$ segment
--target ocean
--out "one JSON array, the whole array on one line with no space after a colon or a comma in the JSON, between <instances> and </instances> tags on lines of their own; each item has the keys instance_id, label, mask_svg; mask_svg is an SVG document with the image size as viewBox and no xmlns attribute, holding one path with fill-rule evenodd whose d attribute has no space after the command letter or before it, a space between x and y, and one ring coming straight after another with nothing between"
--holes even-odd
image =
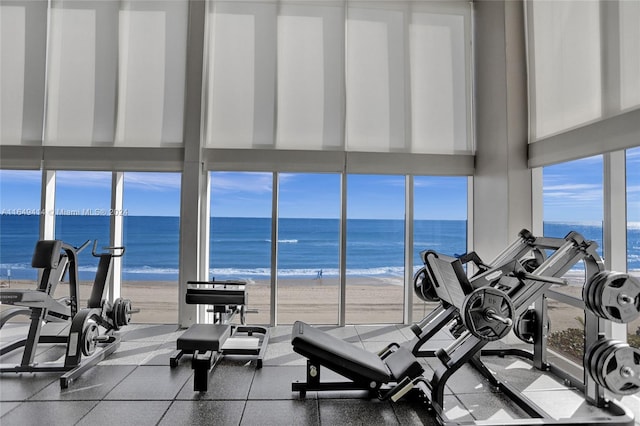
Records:
<instances>
[{"instance_id":1,"label":"ocean","mask_svg":"<svg viewBox=\"0 0 640 426\"><path fill-rule=\"evenodd\" d=\"M271 219L267 218L212 218L210 242L211 275L219 279L264 279L270 276ZM322 277L339 276L339 219L288 219L284 218L279 220L278 253L278 276L284 278L315 277L322 271ZM123 280L177 281L178 277L179 218L175 217L155 217L125 216L124 221L124 243L126 250L123 260ZM347 275L362 276L403 276L403 263L404 225L402 220L383 220L351 219L347 222ZM35 279L36 273L30 264L34 246L38 236L39 216L1 215L0 220L0 279ZM429 248L452 256L466 253L466 221L448 220L416 220L414 228L414 264L417 269L420 265L419 252ZM56 237L77 246L88 240L98 239L100 247L108 245L109 218L104 216L57 216L56 221ZM562 237L573 229L602 246L602 225L595 223L551 223L544 224L544 236ZM640 270L640 223L630 223L628 235L628 270ZM90 245L80 254L79 265L81 280L93 280L98 259L92 258Z\"/></svg>"}]
</instances>

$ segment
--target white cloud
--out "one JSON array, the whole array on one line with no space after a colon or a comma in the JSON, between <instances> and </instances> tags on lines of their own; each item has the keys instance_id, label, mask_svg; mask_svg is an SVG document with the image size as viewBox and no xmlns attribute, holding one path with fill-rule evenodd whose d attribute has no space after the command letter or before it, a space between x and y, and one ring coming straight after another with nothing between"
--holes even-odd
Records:
<instances>
[{"instance_id":1,"label":"white cloud","mask_svg":"<svg viewBox=\"0 0 640 426\"><path fill-rule=\"evenodd\" d=\"M179 190L181 186L181 175L178 173L160 173L138 172L126 172L124 175L124 181L125 189L132 188L153 191Z\"/></svg>"},{"instance_id":2,"label":"white cloud","mask_svg":"<svg viewBox=\"0 0 640 426\"><path fill-rule=\"evenodd\" d=\"M99 172L77 171L58 171L56 174L56 185L62 187L80 187L84 188L89 187L102 187L111 188L111 180L112 172Z\"/></svg>"},{"instance_id":3,"label":"white cloud","mask_svg":"<svg viewBox=\"0 0 640 426\"><path fill-rule=\"evenodd\" d=\"M254 173L250 172L215 172L211 179L211 189L212 193L222 194L243 192L254 193L263 193L272 191L272 174L259 172Z\"/></svg>"},{"instance_id":4,"label":"white cloud","mask_svg":"<svg viewBox=\"0 0 640 426\"><path fill-rule=\"evenodd\" d=\"M0 181L7 182L40 182L42 178L41 171L37 170L0 170Z\"/></svg>"}]
</instances>

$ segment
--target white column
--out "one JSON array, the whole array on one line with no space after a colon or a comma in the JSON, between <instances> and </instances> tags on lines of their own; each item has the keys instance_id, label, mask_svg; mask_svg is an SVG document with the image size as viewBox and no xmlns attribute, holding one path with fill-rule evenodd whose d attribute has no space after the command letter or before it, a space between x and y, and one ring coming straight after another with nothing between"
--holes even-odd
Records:
<instances>
[{"instance_id":1,"label":"white column","mask_svg":"<svg viewBox=\"0 0 640 426\"><path fill-rule=\"evenodd\" d=\"M272 211L271 218L272 222L271 227L271 278L270 301L270 324L275 327L278 323L277 296L278 284L277 286L278 270L278 211L279 189L279 175L277 171L272 174Z\"/></svg>"},{"instance_id":2,"label":"white column","mask_svg":"<svg viewBox=\"0 0 640 426\"><path fill-rule=\"evenodd\" d=\"M476 63L475 70L476 92L475 104L476 130L476 164L473 182L473 247L483 259L491 259L516 238L522 228L532 229L532 205L531 172L527 165L528 135L526 61L523 6L521 2L499 1L478 1L474 3L476 35L474 43Z\"/></svg>"},{"instance_id":3,"label":"white column","mask_svg":"<svg viewBox=\"0 0 640 426\"><path fill-rule=\"evenodd\" d=\"M55 239L55 201L56 179L56 171L52 170L42 170L42 177L41 200L41 215L39 237L42 240L51 239Z\"/></svg>"},{"instance_id":4,"label":"white column","mask_svg":"<svg viewBox=\"0 0 640 426\"><path fill-rule=\"evenodd\" d=\"M603 188L604 193L603 254L606 269L614 271L627 272L627 240L626 193L626 161L625 150L609 153L603 155L603 166L604 171ZM627 331L627 325L614 323L607 320L605 330L607 337L619 340L626 341Z\"/></svg>"},{"instance_id":5,"label":"white column","mask_svg":"<svg viewBox=\"0 0 640 426\"><path fill-rule=\"evenodd\" d=\"M414 177L408 174L405 178L405 242L404 265L404 311L403 320L404 324L411 324L413 321L413 259L414 233Z\"/></svg>"},{"instance_id":6,"label":"white column","mask_svg":"<svg viewBox=\"0 0 640 426\"><path fill-rule=\"evenodd\" d=\"M338 326L344 326L346 322L346 268L347 244L346 240L347 230L347 175L344 171L341 175L341 202L340 225L339 238L340 242L339 257L339 305Z\"/></svg>"},{"instance_id":7,"label":"white column","mask_svg":"<svg viewBox=\"0 0 640 426\"><path fill-rule=\"evenodd\" d=\"M124 176L124 172L112 172L111 200L110 233L110 247L123 247L123 227L124 217L123 204ZM108 284L109 288L108 300L113 301L121 296L122 268L122 257L117 257L113 259L111 278Z\"/></svg>"},{"instance_id":8,"label":"white column","mask_svg":"<svg viewBox=\"0 0 640 426\"><path fill-rule=\"evenodd\" d=\"M202 221L201 196L206 171L202 162L201 135L203 53L204 49L206 4L201 1L189 1L189 12L185 101L184 142L184 159L181 185L179 269L178 298L178 322L181 327L191 326L197 319L196 305L186 305L185 298L188 280L203 280L201 265L201 238L209 238L202 234Z\"/></svg>"}]
</instances>

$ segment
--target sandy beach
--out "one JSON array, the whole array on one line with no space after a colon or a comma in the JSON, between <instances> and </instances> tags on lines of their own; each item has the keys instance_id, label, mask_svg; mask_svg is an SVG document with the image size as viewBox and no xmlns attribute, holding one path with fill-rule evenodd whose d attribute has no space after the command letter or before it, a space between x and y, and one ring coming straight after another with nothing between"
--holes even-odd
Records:
<instances>
[{"instance_id":1,"label":"sandy beach","mask_svg":"<svg viewBox=\"0 0 640 426\"><path fill-rule=\"evenodd\" d=\"M278 284L277 311L279 324L290 324L297 320L301 320L315 324L336 324L338 320L338 305L339 295L338 278L327 277L319 279L310 278L294 279L279 279ZM346 324L360 324L403 323L403 291L400 278L388 277L348 277L346 292ZM178 313L178 282L125 281L122 286L121 297L131 299L133 308L137 308L141 311L133 315L132 323L177 323ZM251 311L247 316L247 322L254 324L268 324L270 319L270 310L271 290L268 280L256 280L248 284L249 307ZM548 299L549 314L552 332L570 328L581 328L582 311L554 300ZM566 275L572 284L564 287L554 286L555 290L580 298L582 290L580 283L584 280L578 274ZM413 312L413 320L418 321L438 305L423 302L414 295ZM83 282L80 289L81 307L90 294L92 282ZM19 288L32 289L36 285L31 281L12 281L9 288ZM60 297L68 296L68 286L63 283L58 286L55 296ZM628 332L633 335L640 326L640 318L628 325ZM3 286L7 288L9 283L3 282ZM8 307L0 305L0 310ZM26 316L17 318L27 320Z\"/></svg>"}]
</instances>

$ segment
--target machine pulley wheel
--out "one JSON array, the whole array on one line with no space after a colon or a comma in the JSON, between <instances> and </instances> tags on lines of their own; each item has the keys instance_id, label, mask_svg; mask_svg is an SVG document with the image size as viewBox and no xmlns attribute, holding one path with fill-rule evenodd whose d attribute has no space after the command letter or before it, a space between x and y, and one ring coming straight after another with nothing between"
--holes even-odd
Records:
<instances>
[{"instance_id":1,"label":"machine pulley wheel","mask_svg":"<svg viewBox=\"0 0 640 426\"><path fill-rule=\"evenodd\" d=\"M434 286L428 274L425 266L417 271L414 276L414 290L417 296L424 301L429 302L439 302L440 300L435 291Z\"/></svg>"},{"instance_id":2,"label":"machine pulley wheel","mask_svg":"<svg viewBox=\"0 0 640 426\"><path fill-rule=\"evenodd\" d=\"M506 336L513 326L513 318L515 310L511 301L507 294L493 287L481 287L468 294L465 298L460 311L464 324L471 334L483 340L490 341L498 340Z\"/></svg>"},{"instance_id":3,"label":"machine pulley wheel","mask_svg":"<svg viewBox=\"0 0 640 426\"><path fill-rule=\"evenodd\" d=\"M91 356L95 351L99 334L99 327L95 322L91 321L87 322L83 329L82 338L82 343L81 350L83 355L87 356Z\"/></svg>"},{"instance_id":4,"label":"machine pulley wheel","mask_svg":"<svg viewBox=\"0 0 640 426\"><path fill-rule=\"evenodd\" d=\"M615 394L624 395L634 394L640 390L640 350L636 348L631 347L626 343L614 340L601 340L592 347L587 356L587 367L592 378L599 384Z\"/></svg>"},{"instance_id":5,"label":"machine pulley wheel","mask_svg":"<svg viewBox=\"0 0 640 426\"><path fill-rule=\"evenodd\" d=\"M583 291L583 298L587 307L599 317L618 323L628 323L633 321L640 316L640 280L625 273L605 271L602 271L594 275L587 283Z\"/></svg>"}]
</instances>

